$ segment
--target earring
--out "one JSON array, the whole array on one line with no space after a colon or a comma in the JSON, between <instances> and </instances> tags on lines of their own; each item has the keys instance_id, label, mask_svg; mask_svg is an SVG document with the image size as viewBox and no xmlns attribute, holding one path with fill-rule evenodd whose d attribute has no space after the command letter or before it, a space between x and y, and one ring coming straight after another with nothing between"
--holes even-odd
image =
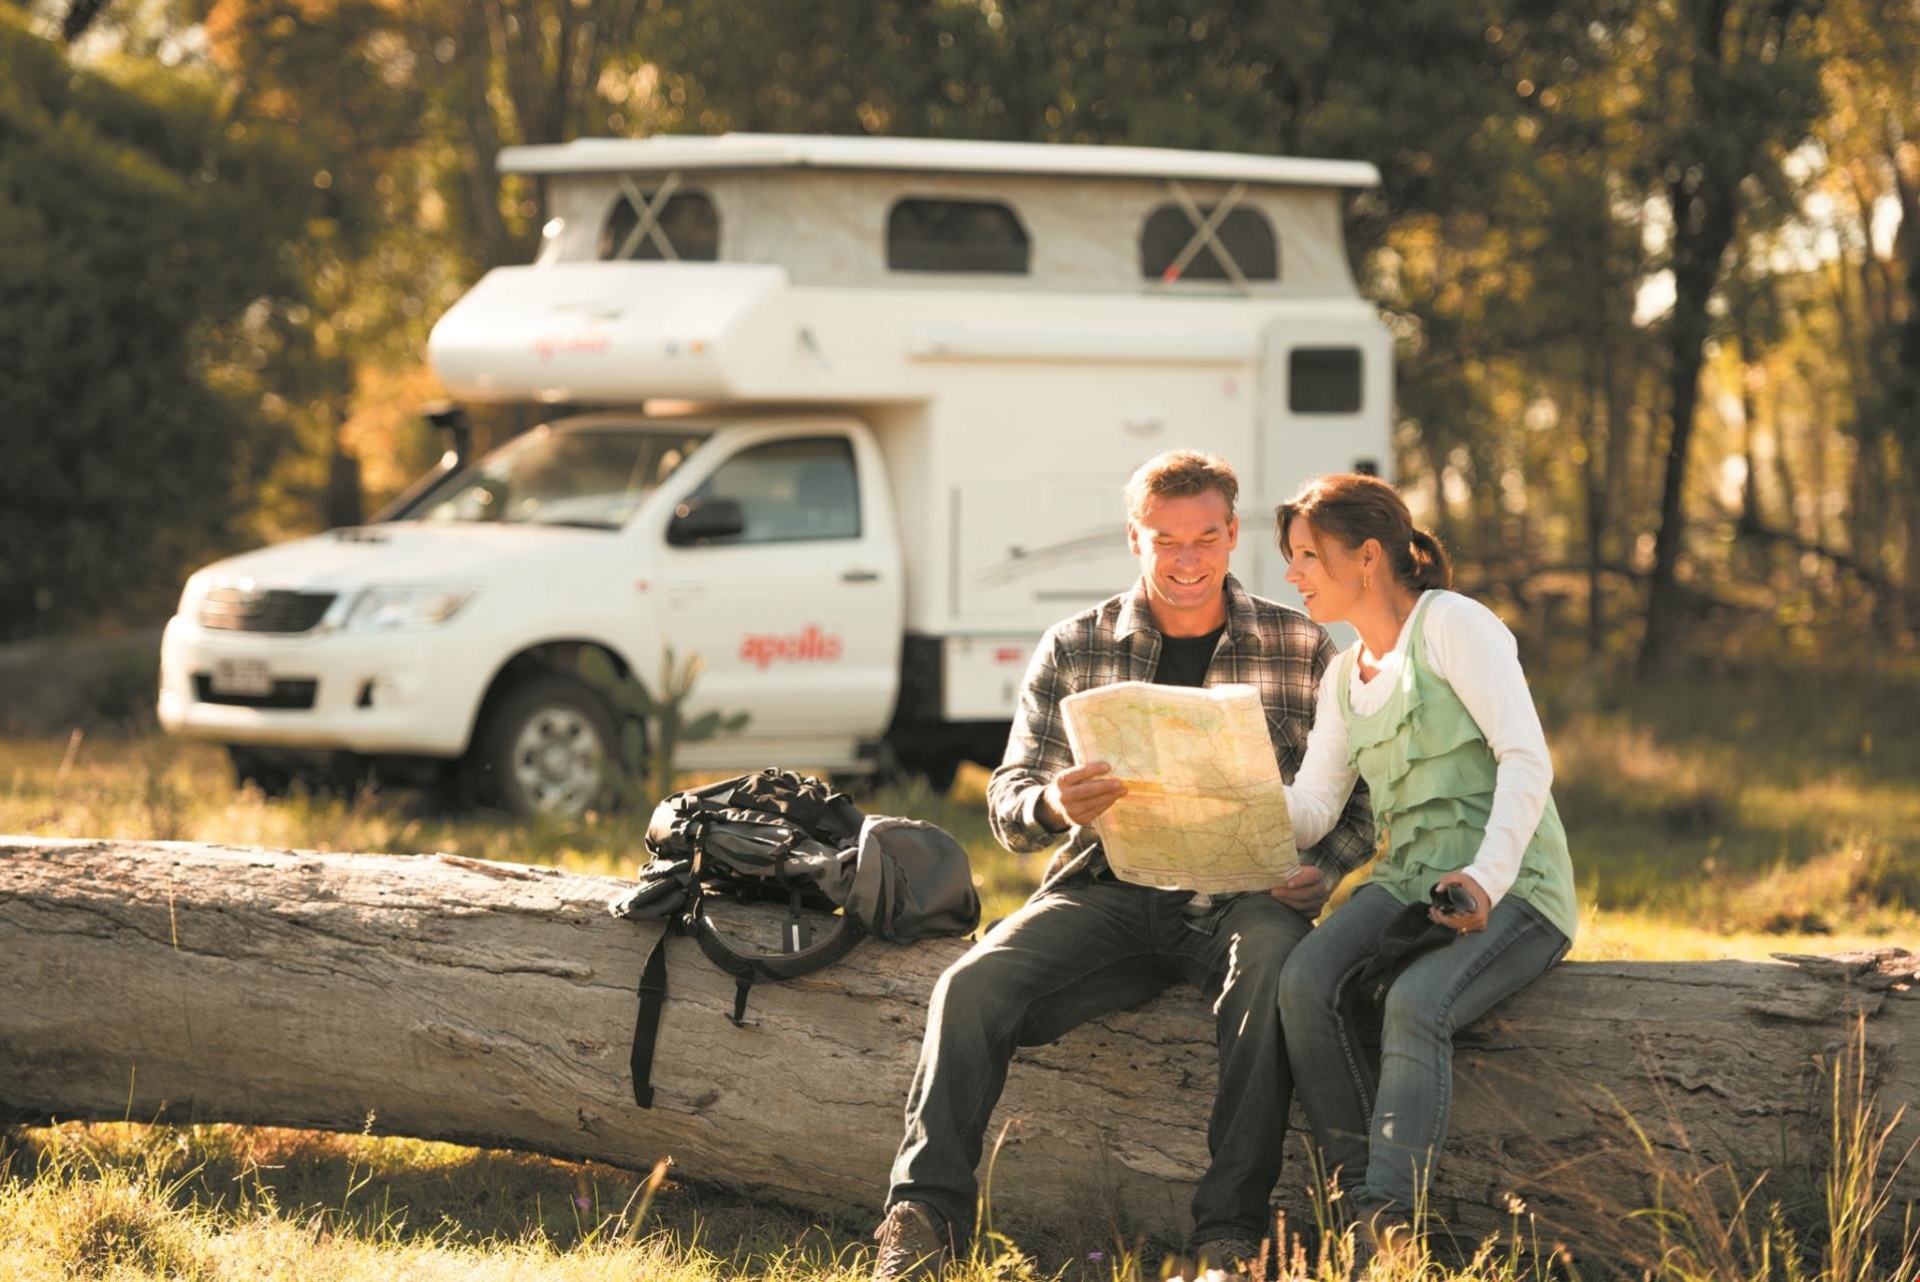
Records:
<instances>
[{"instance_id":1,"label":"earring","mask_svg":"<svg viewBox=\"0 0 1920 1282\"><path fill-rule=\"evenodd\" d=\"M1371 585L1371 573L1370 571L1363 574L1363 591L1370 591Z\"/></svg>"}]
</instances>

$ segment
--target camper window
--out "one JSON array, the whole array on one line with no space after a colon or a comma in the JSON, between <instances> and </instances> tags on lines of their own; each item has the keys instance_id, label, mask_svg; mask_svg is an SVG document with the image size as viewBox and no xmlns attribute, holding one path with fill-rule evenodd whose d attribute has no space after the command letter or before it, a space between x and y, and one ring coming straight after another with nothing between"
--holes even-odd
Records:
<instances>
[{"instance_id":1,"label":"camper window","mask_svg":"<svg viewBox=\"0 0 1920 1282\"><path fill-rule=\"evenodd\" d=\"M1356 414L1362 406L1362 354L1356 347L1336 348L1298 348L1290 353L1288 383L1289 411L1299 414Z\"/></svg>"},{"instance_id":2,"label":"camper window","mask_svg":"<svg viewBox=\"0 0 1920 1282\"><path fill-rule=\"evenodd\" d=\"M850 441L843 437L816 437L781 440L746 449L720 466L689 498L694 500L723 499L738 503L747 524L744 533L715 543L759 543L858 538L861 530L857 477Z\"/></svg>"},{"instance_id":3,"label":"camper window","mask_svg":"<svg viewBox=\"0 0 1920 1282\"><path fill-rule=\"evenodd\" d=\"M657 227L679 261L718 261L719 237L718 217L711 199L701 192L684 192L670 196L658 212ZM629 195L622 194L616 201L600 234L597 253L601 260L620 258L641 261L659 261L667 257L652 234L641 234L636 240L634 233L640 224L640 212ZM641 199L651 205L655 192L644 192Z\"/></svg>"},{"instance_id":4,"label":"camper window","mask_svg":"<svg viewBox=\"0 0 1920 1282\"><path fill-rule=\"evenodd\" d=\"M1030 244L1028 234L1014 210L1005 204L987 201L908 198L894 203L888 218L887 266L892 271L1027 274L1030 269Z\"/></svg>"},{"instance_id":5,"label":"camper window","mask_svg":"<svg viewBox=\"0 0 1920 1282\"><path fill-rule=\"evenodd\" d=\"M1186 281L1225 281L1231 278L1212 247L1215 241L1224 248L1247 281L1275 281L1279 279L1279 258L1277 242L1270 221L1257 209L1242 205L1228 210L1213 231L1212 240L1205 244L1174 279ZM1200 228L1187 211L1178 204L1167 204L1155 209L1144 224L1140 244L1143 277L1154 280L1169 280L1168 273ZM1212 219L1216 206L1204 205L1198 207L1203 219Z\"/></svg>"}]
</instances>

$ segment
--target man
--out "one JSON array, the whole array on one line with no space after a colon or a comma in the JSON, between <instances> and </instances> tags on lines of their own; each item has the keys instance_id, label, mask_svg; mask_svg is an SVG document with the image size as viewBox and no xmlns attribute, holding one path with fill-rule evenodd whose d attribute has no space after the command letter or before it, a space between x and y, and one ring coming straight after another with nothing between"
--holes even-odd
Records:
<instances>
[{"instance_id":1,"label":"man","mask_svg":"<svg viewBox=\"0 0 1920 1282\"><path fill-rule=\"evenodd\" d=\"M1130 679L1189 686L1244 683L1259 689L1282 776L1291 781L1303 757L1320 677L1335 651L1323 630L1297 610L1252 597L1227 572L1237 540L1237 478L1224 460L1177 450L1143 464L1126 486L1128 547L1140 560L1141 576L1134 588L1056 626L1045 636L1030 667L1003 763L992 776L987 799L995 835L1013 853L1037 852L1065 834L1039 890L943 975L935 988L879 1241L876 1282L933 1273L961 1245L974 1220L982 1140L1016 1047L1049 1043L1085 1021L1146 1001L1184 977L1214 997L1221 1065L1209 1130L1210 1162L1192 1202L1194 1252L1203 1262L1230 1268L1253 1261L1268 1227L1268 1199L1279 1173L1292 1085L1276 1007L1280 964L1307 932L1340 874L1360 865L1374 850L1370 802L1358 788L1339 824L1284 884L1267 891L1212 898L1116 881L1090 824L1127 791L1105 762L1073 763L1059 704L1076 691Z\"/></svg>"}]
</instances>

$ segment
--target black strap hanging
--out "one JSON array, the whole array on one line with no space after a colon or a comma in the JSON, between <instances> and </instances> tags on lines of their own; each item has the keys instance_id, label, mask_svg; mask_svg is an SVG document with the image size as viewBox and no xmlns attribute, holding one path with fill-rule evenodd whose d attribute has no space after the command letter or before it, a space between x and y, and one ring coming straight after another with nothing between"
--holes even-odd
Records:
<instances>
[{"instance_id":1,"label":"black strap hanging","mask_svg":"<svg viewBox=\"0 0 1920 1282\"><path fill-rule=\"evenodd\" d=\"M639 1004L630 1057L630 1065L635 1103L642 1108L652 1108L654 1095L650 1077L661 1014L666 994L666 940L671 931L663 928L645 963L638 986Z\"/></svg>"},{"instance_id":2,"label":"black strap hanging","mask_svg":"<svg viewBox=\"0 0 1920 1282\"><path fill-rule=\"evenodd\" d=\"M752 1027L757 1021L746 1021L745 1016L746 1006L753 980L751 974L737 977L734 1006L729 1018L736 1027Z\"/></svg>"}]
</instances>

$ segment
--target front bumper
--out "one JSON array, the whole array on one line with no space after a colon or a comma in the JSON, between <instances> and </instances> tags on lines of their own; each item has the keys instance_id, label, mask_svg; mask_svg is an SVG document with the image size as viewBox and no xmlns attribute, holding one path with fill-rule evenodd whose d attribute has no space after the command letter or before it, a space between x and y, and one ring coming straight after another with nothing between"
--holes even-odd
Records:
<instances>
[{"instance_id":1,"label":"front bumper","mask_svg":"<svg viewBox=\"0 0 1920 1282\"><path fill-rule=\"evenodd\" d=\"M438 632L360 634L327 630L291 635L206 630L189 618L177 615L167 625L162 644L158 720L166 732L185 738L229 744L379 754L455 757L464 753L488 673L448 643L449 634ZM271 693L259 696L224 694L212 680L223 659L263 664L273 683Z\"/></svg>"}]
</instances>

